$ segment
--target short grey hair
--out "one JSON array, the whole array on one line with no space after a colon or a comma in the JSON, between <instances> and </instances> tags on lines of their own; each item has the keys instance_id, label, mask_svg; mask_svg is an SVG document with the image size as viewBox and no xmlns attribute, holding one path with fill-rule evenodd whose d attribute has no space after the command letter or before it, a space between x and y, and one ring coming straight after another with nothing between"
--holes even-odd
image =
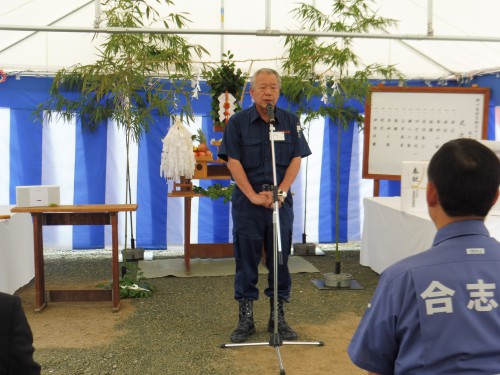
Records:
<instances>
[{"instance_id":1,"label":"short grey hair","mask_svg":"<svg viewBox=\"0 0 500 375\"><path fill-rule=\"evenodd\" d=\"M250 89L254 89L256 78L259 74L271 74L275 75L278 81L278 85L280 90L281 90L282 81L281 77L279 73L273 69L269 68L261 68L256 71L253 75L250 82Z\"/></svg>"}]
</instances>

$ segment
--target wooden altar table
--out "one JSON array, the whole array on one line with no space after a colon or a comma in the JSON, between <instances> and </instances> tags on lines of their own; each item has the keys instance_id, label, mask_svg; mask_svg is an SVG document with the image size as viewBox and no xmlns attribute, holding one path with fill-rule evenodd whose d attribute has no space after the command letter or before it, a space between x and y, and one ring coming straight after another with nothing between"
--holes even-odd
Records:
<instances>
[{"instance_id":1,"label":"wooden altar table","mask_svg":"<svg viewBox=\"0 0 500 375\"><path fill-rule=\"evenodd\" d=\"M137 204L97 204L93 205L71 205L28 207L13 207L10 211L18 213L22 212L31 214L33 221L34 247L35 277L35 294L36 304L35 311L40 312L47 306L47 302L106 301L112 301L112 311L117 312L120 307L119 282L120 278L119 271L118 248L118 213L124 211L137 211ZM46 292L45 287L43 241L42 228L45 225L112 225L112 268L113 284L111 290L102 289L90 290L51 290Z\"/></svg>"},{"instance_id":2,"label":"wooden altar table","mask_svg":"<svg viewBox=\"0 0 500 375\"><path fill-rule=\"evenodd\" d=\"M190 179L181 178L180 183L174 182L174 187L172 192L167 195L170 197L179 197L184 198L184 258L186 274L190 276L190 258L210 258L233 257L233 243L216 243L194 244L190 244L191 220L191 206L193 197L202 197L203 195L194 192L192 183ZM210 158L199 161L197 158L197 163L195 167L194 179L208 179L223 180L230 179L230 174L225 163L221 161L213 161L207 162Z\"/></svg>"}]
</instances>

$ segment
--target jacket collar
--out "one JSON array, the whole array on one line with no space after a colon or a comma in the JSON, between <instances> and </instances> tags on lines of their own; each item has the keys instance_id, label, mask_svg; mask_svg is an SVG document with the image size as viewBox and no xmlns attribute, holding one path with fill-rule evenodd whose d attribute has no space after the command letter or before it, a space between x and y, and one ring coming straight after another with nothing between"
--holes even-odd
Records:
<instances>
[{"instance_id":1,"label":"jacket collar","mask_svg":"<svg viewBox=\"0 0 500 375\"><path fill-rule=\"evenodd\" d=\"M489 237L489 233L484 223L484 221L480 220L465 220L461 221L458 221L447 225L438 230L436 234L433 243L434 247L442 242L456 237L472 235L481 235Z\"/></svg>"}]
</instances>

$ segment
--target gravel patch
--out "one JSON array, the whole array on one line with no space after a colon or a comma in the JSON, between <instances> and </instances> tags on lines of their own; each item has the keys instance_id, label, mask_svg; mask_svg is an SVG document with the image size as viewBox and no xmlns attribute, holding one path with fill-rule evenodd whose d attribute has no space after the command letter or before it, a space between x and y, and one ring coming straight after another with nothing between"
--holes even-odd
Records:
<instances>
[{"instance_id":1,"label":"gravel patch","mask_svg":"<svg viewBox=\"0 0 500 375\"><path fill-rule=\"evenodd\" d=\"M133 375L137 374L162 375L177 374L202 375L220 374L229 375L242 373L242 369L234 359L233 351L219 349L220 344L229 342L229 336L237 323L237 304L233 298L234 275L223 277L185 278L168 277L149 280L157 290L151 297L129 301L135 310L128 318L118 321L114 329L124 333L110 343L93 347L75 348L58 347L37 349L34 356L42 365L42 374L59 374L63 375L90 374L102 375L109 374ZM336 255L330 244L318 246L325 252L325 256L304 256L319 269L321 273L293 274L292 302L287 305L287 320L293 325L321 325L346 314L362 315L378 281L378 275L370 269L359 265L359 243L341 244L342 272L349 272L365 289L357 291L323 291L316 288L312 281L322 277L322 273L333 272ZM50 249L44 251L46 279L54 283L86 283L101 279L110 273L111 250L64 250ZM254 304L256 324L259 321L259 330L251 341L266 341L270 338L263 327L267 322L269 311L267 298L262 298L265 280L262 276L259 281L261 299ZM170 251L154 250L154 258L174 256ZM305 333L301 335L301 340L316 340ZM29 321L35 313L27 312ZM24 290L34 287L32 281ZM33 298L28 292L23 298ZM96 325L101 317L96 315ZM43 319L43 311L38 319Z\"/></svg>"},{"instance_id":2,"label":"gravel patch","mask_svg":"<svg viewBox=\"0 0 500 375\"><path fill-rule=\"evenodd\" d=\"M63 259L68 257L77 259L82 258L90 259L95 258L106 258L111 256L111 248L106 249L80 249L76 250L58 249L44 249L44 259ZM174 248L159 250L145 250L153 254L154 259L158 258L181 257L184 253L183 249L179 247L172 247ZM360 250L361 243L358 241L351 241L353 242L343 243L338 245L340 251L345 251ZM336 251L336 244L318 244L316 247L324 252Z\"/></svg>"}]
</instances>

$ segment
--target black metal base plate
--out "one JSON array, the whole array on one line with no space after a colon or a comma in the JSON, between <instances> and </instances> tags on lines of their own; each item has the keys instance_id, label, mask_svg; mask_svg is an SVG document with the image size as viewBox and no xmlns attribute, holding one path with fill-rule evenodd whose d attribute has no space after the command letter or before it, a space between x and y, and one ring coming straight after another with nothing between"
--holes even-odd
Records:
<instances>
[{"instance_id":1,"label":"black metal base plate","mask_svg":"<svg viewBox=\"0 0 500 375\"><path fill-rule=\"evenodd\" d=\"M312 282L318 289L323 290L362 290L365 288L356 280L352 279L349 287L330 287L325 285L324 280L320 279L313 279Z\"/></svg>"},{"instance_id":2,"label":"black metal base plate","mask_svg":"<svg viewBox=\"0 0 500 375\"><path fill-rule=\"evenodd\" d=\"M293 255L302 256L324 256L325 252L320 249L316 244L312 243L294 243L293 246Z\"/></svg>"}]
</instances>

